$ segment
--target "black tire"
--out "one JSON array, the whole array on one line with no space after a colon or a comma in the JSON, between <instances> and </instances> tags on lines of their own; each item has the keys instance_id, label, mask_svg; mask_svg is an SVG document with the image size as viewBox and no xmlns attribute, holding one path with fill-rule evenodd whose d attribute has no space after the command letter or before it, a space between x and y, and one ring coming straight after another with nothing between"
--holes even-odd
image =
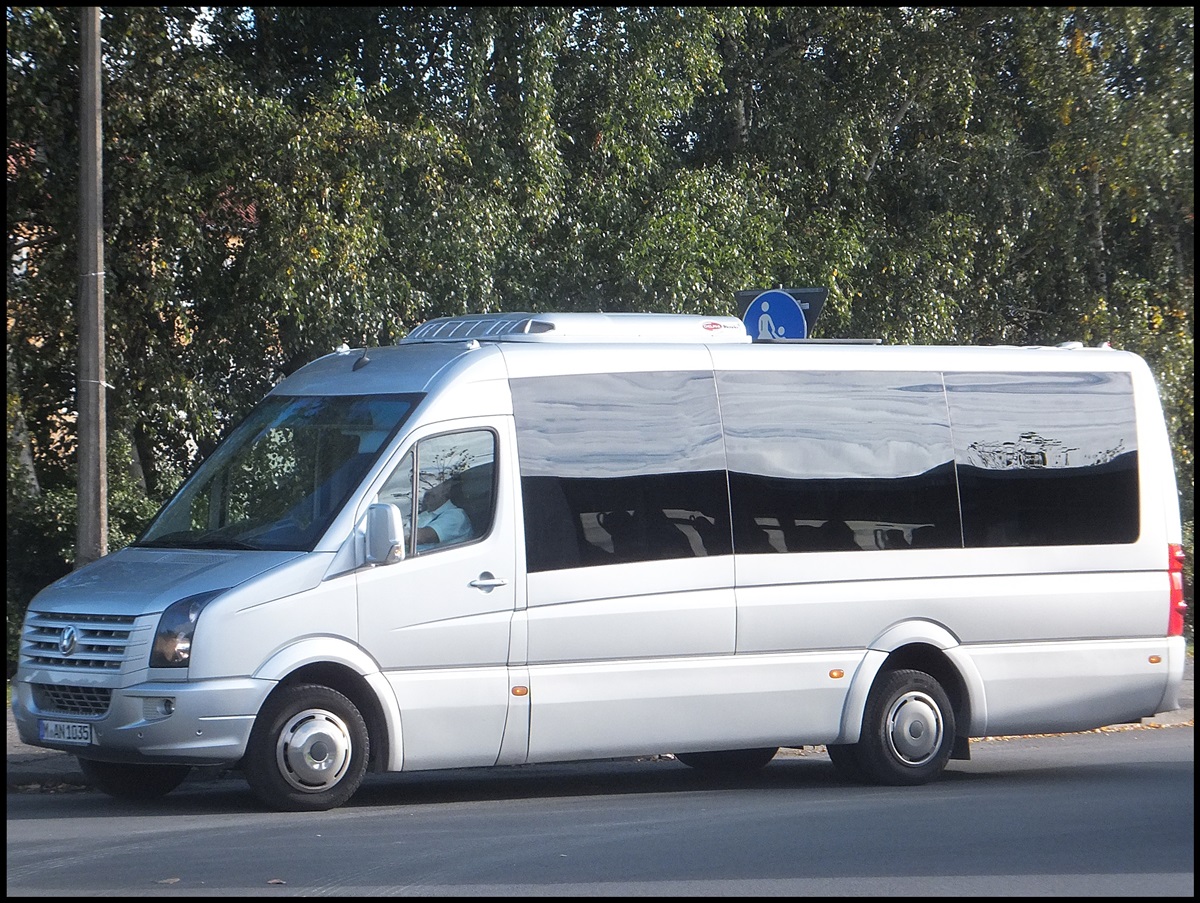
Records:
<instances>
[{"instance_id":1,"label":"black tire","mask_svg":"<svg viewBox=\"0 0 1200 903\"><path fill-rule=\"evenodd\" d=\"M192 769L188 765L133 764L104 762L78 757L79 766L87 783L106 794L115 798L133 801L147 801L157 799L177 788L186 778Z\"/></svg>"},{"instance_id":2,"label":"black tire","mask_svg":"<svg viewBox=\"0 0 1200 903\"><path fill-rule=\"evenodd\" d=\"M778 751L778 747L684 753L675 753L675 759L692 768L707 771L738 772L748 772L760 770L770 762Z\"/></svg>"},{"instance_id":3,"label":"black tire","mask_svg":"<svg viewBox=\"0 0 1200 903\"><path fill-rule=\"evenodd\" d=\"M896 786L920 785L933 780L944 770L953 749L956 728L954 713L947 694L935 678L922 671L903 669L883 673L877 679L868 697L860 741L855 746L854 756L868 777L877 783Z\"/></svg>"},{"instance_id":4,"label":"black tire","mask_svg":"<svg viewBox=\"0 0 1200 903\"><path fill-rule=\"evenodd\" d=\"M285 811L323 811L341 806L356 792L366 773L369 756L369 736L365 721L356 706L344 695L330 688L318 685L297 685L280 689L267 700L257 718L249 741L244 763L245 776L255 794L270 807Z\"/></svg>"},{"instance_id":5,"label":"black tire","mask_svg":"<svg viewBox=\"0 0 1200 903\"><path fill-rule=\"evenodd\" d=\"M870 781L858 757L857 744L831 744L826 746L827 752L837 771L843 779L856 783L862 783Z\"/></svg>"}]
</instances>

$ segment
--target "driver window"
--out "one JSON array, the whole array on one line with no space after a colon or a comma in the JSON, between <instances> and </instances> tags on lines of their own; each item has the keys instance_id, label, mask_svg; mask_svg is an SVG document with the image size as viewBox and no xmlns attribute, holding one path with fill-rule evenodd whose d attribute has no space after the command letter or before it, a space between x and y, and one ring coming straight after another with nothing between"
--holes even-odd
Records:
<instances>
[{"instance_id":1,"label":"driver window","mask_svg":"<svg viewBox=\"0 0 1200 903\"><path fill-rule=\"evenodd\" d=\"M398 505L404 526L406 548L417 555L482 538L490 530L495 496L494 471L496 440L491 430L470 430L431 437L418 443L415 456L411 450L400 462L380 492L378 501ZM414 508L416 530L413 536Z\"/></svg>"},{"instance_id":2,"label":"driver window","mask_svg":"<svg viewBox=\"0 0 1200 903\"><path fill-rule=\"evenodd\" d=\"M403 458L389 477L380 492L377 501L383 503L393 504L399 508L403 526L405 549L411 551L411 532L413 497L414 454L410 450Z\"/></svg>"}]
</instances>

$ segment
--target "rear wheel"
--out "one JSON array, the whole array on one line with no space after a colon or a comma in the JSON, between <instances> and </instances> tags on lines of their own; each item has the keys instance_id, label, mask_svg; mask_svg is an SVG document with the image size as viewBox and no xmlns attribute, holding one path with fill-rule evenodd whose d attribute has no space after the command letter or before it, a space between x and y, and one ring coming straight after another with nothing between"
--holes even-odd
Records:
<instances>
[{"instance_id":1,"label":"rear wheel","mask_svg":"<svg viewBox=\"0 0 1200 903\"><path fill-rule=\"evenodd\" d=\"M868 777L878 783L892 785L918 785L932 780L943 771L953 749L956 728L954 713L947 694L935 678L920 670L902 669L881 674L868 697L860 741L854 747L854 756Z\"/></svg>"},{"instance_id":2,"label":"rear wheel","mask_svg":"<svg viewBox=\"0 0 1200 903\"><path fill-rule=\"evenodd\" d=\"M115 798L136 801L145 801L160 798L179 786L191 771L190 766L182 765L135 764L102 762L79 757L78 761L85 780L92 786Z\"/></svg>"},{"instance_id":3,"label":"rear wheel","mask_svg":"<svg viewBox=\"0 0 1200 903\"><path fill-rule=\"evenodd\" d=\"M270 807L288 811L320 811L335 808L345 803L359 787L366 773L369 750L369 737L364 718L351 700L333 689L318 685L299 685L282 689L268 699L257 719L249 741L245 761L245 776L255 794Z\"/></svg>"},{"instance_id":4,"label":"rear wheel","mask_svg":"<svg viewBox=\"0 0 1200 903\"><path fill-rule=\"evenodd\" d=\"M710 771L746 772L759 770L767 765L778 751L778 747L684 753L676 753L675 758L684 764L695 769Z\"/></svg>"}]
</instances>

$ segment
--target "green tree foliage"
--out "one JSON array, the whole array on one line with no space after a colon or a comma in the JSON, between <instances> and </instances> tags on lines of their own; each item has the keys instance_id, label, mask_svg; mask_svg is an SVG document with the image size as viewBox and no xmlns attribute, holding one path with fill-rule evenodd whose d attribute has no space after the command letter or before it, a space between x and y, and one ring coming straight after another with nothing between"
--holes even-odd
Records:
<instances>
[{"instance_id":1,"label":"green tree foliage","mask_svg":"<svg viewBox=\"0 0 1200 903\"><path fill-rule=\"evenodd\" d=\"M338 345L388 344L428 317L477 310L595 309L733 313L735 291L781 284L830 288L820 336L878 336L892 342L1108 343L1142 353L1156 369L1170 421L1191 555L1194 484L1193 210L1194 10L1184 7L684 7L114 7L103 10L104 189L110 450L114 547L126 542L226 428L282 376ZM73 515L79 11L68 7L7 8L9 553L9 624L37 588L70 565Z\"/></svg>"}]
</instances>

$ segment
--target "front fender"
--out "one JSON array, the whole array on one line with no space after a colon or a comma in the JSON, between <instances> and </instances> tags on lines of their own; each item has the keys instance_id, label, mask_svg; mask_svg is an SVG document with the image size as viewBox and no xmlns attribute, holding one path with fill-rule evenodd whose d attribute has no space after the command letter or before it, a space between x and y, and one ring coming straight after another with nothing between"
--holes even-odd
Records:
<instances>
[{"instance_id":1,"label":"front fender","mask_svg":"<svg viewBox=\"0 0 1200 903\"><path fill-rule=\"evenodd\" d=\"M334 664L347 668L362 677L379 702L390 739L388 744L390 755L386 766L388 771L400 771L403 763L403 750L400 709L393 689L372 657L356 645L339 637L320 636L305 638L276 652L260 666L253 676L278 683L300 668L315 664Z\"/></svg>"},{"instance_id":2,"label":"front fender","mask_svg":"<svg viewBox=\"0 0 1200 903\"><path fill-rule=\"evenodd\" d=\"M342 638L330 636L313 636L304 638L279 650L259 666L253 677L278 682L297 669L312 664L329 663L343 665L363 677L380 671L374 659L356 645Z\"/></svg>"}]
</instances>

